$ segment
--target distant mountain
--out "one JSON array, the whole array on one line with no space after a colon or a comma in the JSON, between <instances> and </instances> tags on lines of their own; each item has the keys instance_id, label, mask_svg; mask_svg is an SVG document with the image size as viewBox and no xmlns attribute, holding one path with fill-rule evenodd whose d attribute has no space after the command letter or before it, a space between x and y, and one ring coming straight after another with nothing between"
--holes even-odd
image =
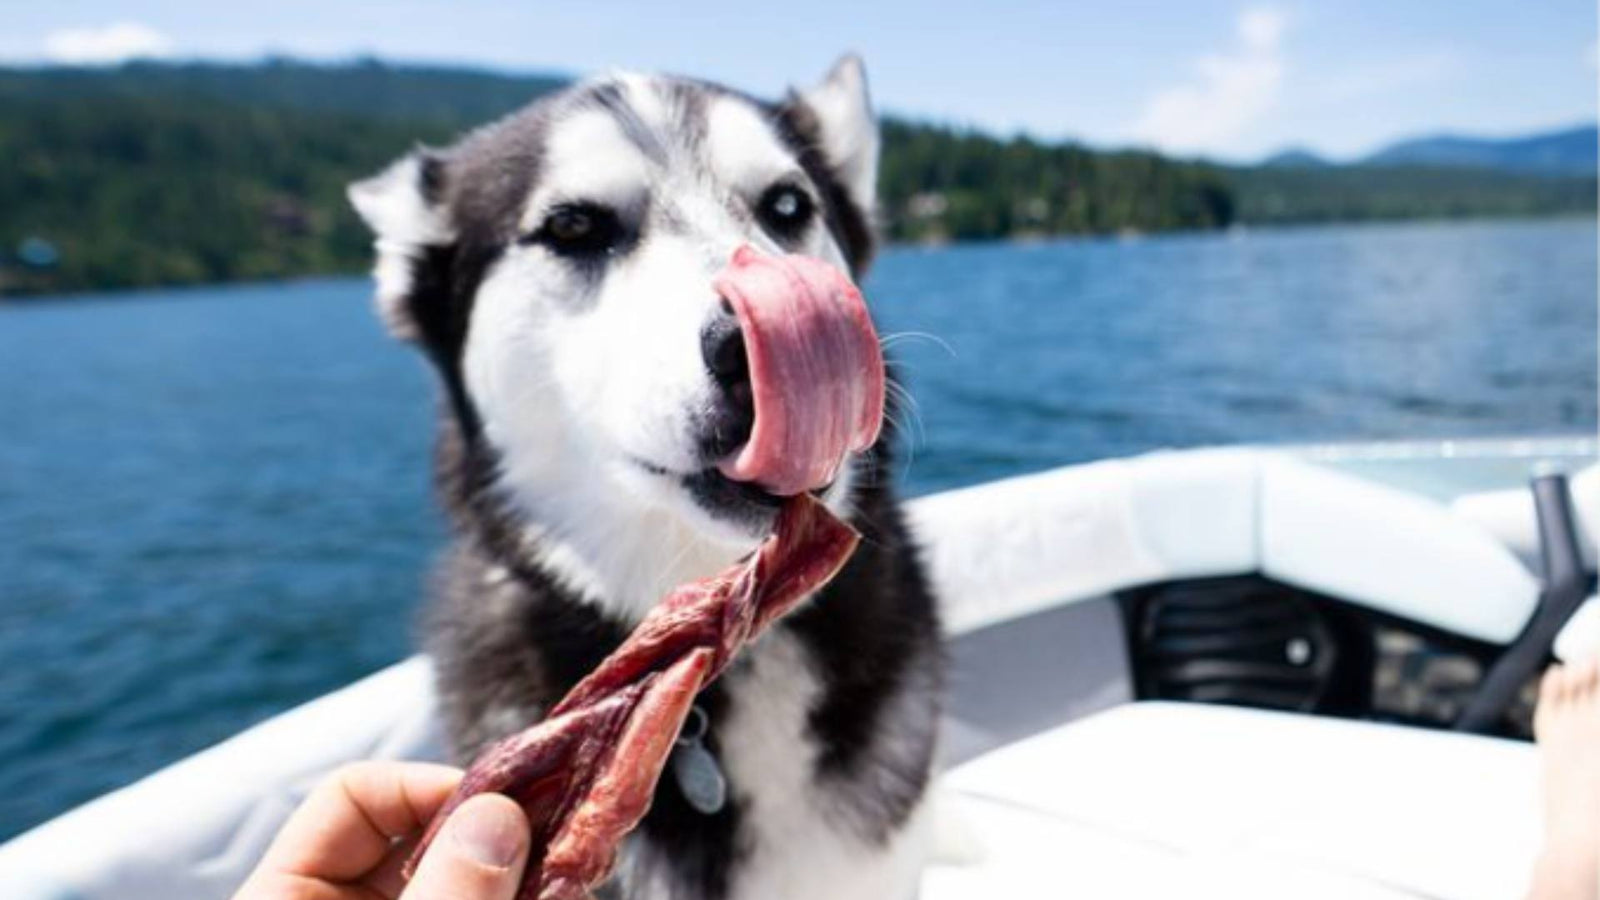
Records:
<instances>
[{"instance_id":1,"label":"distant mountain","mask_svg":"<svg viewBox=\"0 0 1600 900\"><path fill-rule=\"evenodd\" d=\"M1596 183L1595 176L1549 175L1461 166L1393 165L1331 165L1322 167L1256 166L1228 170L1237 221L1251 225L1271 225L1340 222L1594 214Z\"/></svg>"},{"instance_id":2,"label":"distant mountain","mask_svg":"<svg viewBox=\"0 0 1600 900\"><path fill-rule=\"evenodd\" d=\"M1309 149L1300 147L1290 147L1282 150L1262 160L1259 165L1263 167L1274 168L1323 168L1334 164Z\"/></svg>"},{"instance_id":3,"label":"distant mountain","mask_svg":"<svg viewBox=\"0 0 1600 900\"><path fill-rule=\"evenodd\" d=\"M1594 175L1600 155L1600 134L1595 125L1589 124L1568 129L1515 138L1498 139L1452 135L1441 135L1408 140L1391 145L1361 160L1360 164L1386 166L1409 165L1468 167L1551 175Z\"/></svg>"}]
</instances>

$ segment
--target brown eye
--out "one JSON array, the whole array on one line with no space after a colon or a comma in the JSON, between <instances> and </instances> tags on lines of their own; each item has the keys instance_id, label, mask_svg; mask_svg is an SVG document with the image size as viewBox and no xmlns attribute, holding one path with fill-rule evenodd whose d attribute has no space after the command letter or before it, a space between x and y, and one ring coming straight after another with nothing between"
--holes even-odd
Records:
<instances>
[{"instance_id":1,"label":"brown eye","mask_svg":"<svg viewBox=\"0 0 1600 900\"><path fill-rule=\"evenodd\" d=\"M522 239L523 243L544 245L560 256L583 257L612 253L621 242L622 230L620 220L612 210L595 204L575 203L558 206L549 213L537 230Z\"/></svg>"},{"instance_id":2,"label":"brown eye","mask_svg":"<svg viewBox=\"0 0 1600 900\"><path fill-rule=\"evenodd\" d=\"M580 209L557 210L549 219L546 226L552 239L559 242L577 242L585 240L590 237L595 227L594 219L586 210Z\"/></svg>"}]
</instances>

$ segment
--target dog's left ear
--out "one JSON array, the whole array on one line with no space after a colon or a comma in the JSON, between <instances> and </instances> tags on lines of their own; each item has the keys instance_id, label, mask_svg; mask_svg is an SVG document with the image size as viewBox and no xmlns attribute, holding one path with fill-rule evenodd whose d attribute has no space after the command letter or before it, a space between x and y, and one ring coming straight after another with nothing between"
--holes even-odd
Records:
<instances>
[{"instance_id":1,"label":"dog's left ear","mask_svg":"<svg viewBox=\"0 0 1600 900\"><path fill-rule=\"evenodd\" d=\"M815 116L820 147L838 181L861 211L870 214L875 205L880 140L879 127L871 105L864 66L858 55L850 54L839 59L820 83L797 94Z\"/></svg>"}]
</instances>

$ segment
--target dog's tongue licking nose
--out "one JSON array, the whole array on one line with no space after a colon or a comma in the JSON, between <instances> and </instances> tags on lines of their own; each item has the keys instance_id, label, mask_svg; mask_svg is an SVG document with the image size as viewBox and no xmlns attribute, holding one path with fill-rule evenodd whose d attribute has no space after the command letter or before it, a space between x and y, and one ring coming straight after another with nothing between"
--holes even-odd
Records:
<instances>
[{"instance_id":1,"label":"dog's tongue licking nose","mask_svg":"<svg viewBox=\"0 0 1600 900\"><path fill-rule=\"evenodd\" d=\"M734 480L756 483L774 494L788 496L830 484L848 453L870 447L877 437L883 414L885 385L884 364L874 328L858 290L844 273L820 260L794 255L771 258L743 245L713 283L716 291L732 305L740 324L746 348L755 414L752 434L740 453L718 465L723 474Z\"/></svg>"}]
</instances>

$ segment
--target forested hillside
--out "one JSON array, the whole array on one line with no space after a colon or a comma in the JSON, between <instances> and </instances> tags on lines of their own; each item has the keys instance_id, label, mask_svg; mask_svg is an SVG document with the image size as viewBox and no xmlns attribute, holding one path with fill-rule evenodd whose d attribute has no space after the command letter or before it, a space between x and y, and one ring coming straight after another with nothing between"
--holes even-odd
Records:
<instances>
[{"instance_id":1,"label":"forested hillside","mask_svg":"<svg viewBox=\"0 0 1600 900\"><path fill-rule=\"evenodd\" d=\"M344 184L373 171L419 141L436 144L563 84L560 78L363 62L335 67L275 60L254 66L134 64L114 69L0 70L0 294L73 291L357 271L367 264L368 237L343 200ZM1232 224L1473 215L1531 215L1593 211L1594 177L1537 177L1461 168L1228 168L1141 152L1110 152L909 122L888 121L882 170L883 225L891 240L953 240L1225 227Z\"/></svg>"}]
</instances>

